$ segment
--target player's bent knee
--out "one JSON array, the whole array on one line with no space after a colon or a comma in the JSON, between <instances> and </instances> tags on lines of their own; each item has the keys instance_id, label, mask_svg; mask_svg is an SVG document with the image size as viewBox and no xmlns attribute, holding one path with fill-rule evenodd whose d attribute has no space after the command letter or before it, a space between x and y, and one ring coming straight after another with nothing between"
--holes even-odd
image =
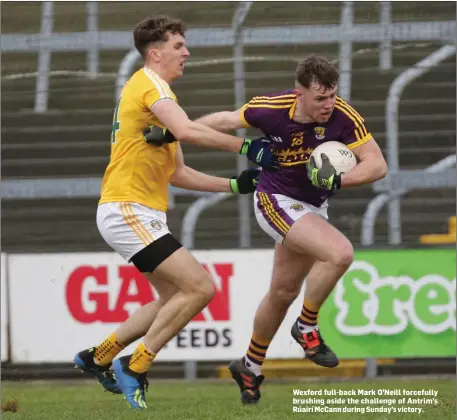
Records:
<instances>
[{"instance_id":1,"label":"player's bent knee","mask_svg":"<svg viewBox=\"0 0 457 420\"><path fill-rule=\"evenodd\" d=\"M298 296L300 292L300 289L275 288L269 291L270 296L275 305L279 307L284 307L288 308L292 303Z\"/></svg>"},{"instance_id":2,"label":"player's bent knee","mask_svg":"<svg viewBox=\"0 0 457 420\"><path fill-rule=\"evenodd\" d=\"M206 303L207 304L214 298L215 294L215 289L213 284L211 283L210 285L201 291L202 292L202 296Z\"/></svg>"},{"instance_id":3,"label":"player's bent knee","mask_svg":"<svg viewBox=\"0 0 457 420\"><path fill-rule=\"evenodd\" d=\"M200 265L198 265L196 270L188 273L187 281L185 288L181 289L184 293L191 295L198 298L199 300L209 302L214 296L216 291L213 280L210 274Z\"/></svg>"},{"instance_id":4,"label":"player's bent knee","mask_svg":"<svg viewBox=\"0 0 457 420\"><path fill-rule=\"evenodd\" d=\"M210 276L209 275L197 285L197 292L200 296L202 300L208 303L214 298L215 294L215 287L213 282Z\"/></svg>"},{"instance_id":5,"label":"player's bent knee","mask_svg":"<svg viewBox=\"0 0 457 420\"><path fill-rule=\"evenodd\" d=\"M140 272L145 273L151 273L163 262L176 251L182 247L182 244L170 234L167 234L154 241L133 256L130 261L137 267Z\"/></svg>"},{"instance_id":6,"label":"player's bent knee","mask_svg":"<svg viewBox=\"0 0 457 420\"><path fill-rule=\"evenodd\" d=\"M347 242L335 248L335 252L333 253L332 262L335 265L341 267L348 267L352 264L354 257L354 252L352 244L348 240Z\"/></svg>"}]
</instances>

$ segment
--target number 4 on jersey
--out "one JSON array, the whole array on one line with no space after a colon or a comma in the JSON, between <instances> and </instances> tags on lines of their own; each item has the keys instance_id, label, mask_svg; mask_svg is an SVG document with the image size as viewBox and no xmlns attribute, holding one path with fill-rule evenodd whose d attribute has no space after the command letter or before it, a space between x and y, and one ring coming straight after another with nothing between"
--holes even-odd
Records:
<instances>
[{"instance_id":1,"label":"number 4 on jersey","mask_svg":"<svg viewBox=\"0 0 457 420\"><path fill-rule=\"evenodd\" d=\"M119 97L114 113L112 128L111 138L111 142L113 145L116 141L116 133L120 128L120 122L118 119L118 112L121 99L121 97Z\"/></svg>"}]
</instances>

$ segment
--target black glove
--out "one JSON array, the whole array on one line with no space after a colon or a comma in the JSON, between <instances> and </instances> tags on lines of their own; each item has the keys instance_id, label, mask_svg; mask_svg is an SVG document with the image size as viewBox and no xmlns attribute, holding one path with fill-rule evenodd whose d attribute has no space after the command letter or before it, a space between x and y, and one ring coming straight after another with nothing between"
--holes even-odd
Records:
<instances>
[{"instance_id":1,"label":"black glove","mask_svg":"<svg viewBox=\"0 0 457 420\"><path fill-rule=\"evenodd\" d=\"M157 146L162 146L163 144L170 143L177 141L173 135L167 128L162 128L154 125L150 125L143 132L143 136L146 142L146 143Z\"/></svg>"},{"instance_id":2,"label":"black glove","mask_svg":"<svg viewBox=\"0 0 457 420\"><path fill-rule=\"evenodd\" d=\"M249 139L245 139L240 150L239 154L246 156L249 160L253 162L266 169L275 171L280 169L280 165L277 156L275 156L269 148L268 148L271 142L271 140L268 136L264 136L253 140Z\"/></svg>"},{"instance_id":3,"label":"black glove","mask_svg":"<svg viewBox=\"0 0 457 420\"><path fill-rule=\"evenodd\" d=\"M230 185L231 191L235 193L244 194L253 193L256 189L261 171L261 169L257 168L252 168L245 170L237 177L232 177L230 180Z\"/></svg>"},{"instance_id":4,"label":"black glove","mask_svg":"<svg viewBox=\"0 0 457 420\"><path fill-rule=\"evenodd\" d=\"M335 168L331 164L328 157L323 152L321 155L322 162L322 166L318 169L315 164L314 157L311 157L307 165L307 175L313 186L331 191L335 191L341 188L341 176L337 174Z\"/></svg>"}]
</instances>

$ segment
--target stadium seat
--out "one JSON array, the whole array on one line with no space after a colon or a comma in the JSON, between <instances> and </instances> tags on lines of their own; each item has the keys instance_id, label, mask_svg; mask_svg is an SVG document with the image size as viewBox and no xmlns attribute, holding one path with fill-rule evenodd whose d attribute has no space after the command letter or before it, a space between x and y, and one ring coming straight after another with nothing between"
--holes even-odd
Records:
<instances>
[{"instance_id":1,"label":"stadium seat","mask_svg":"<svg viewBox=\"0 0 457 420\"><path fill-rule=\"evenodd\" d=\"M430 244L434 245L451 244L456 243L456 218L457 217L453 216L448 219L448 234L433 234L421 235L419 241L423 244Z\"/></svg>"}]
</instances>

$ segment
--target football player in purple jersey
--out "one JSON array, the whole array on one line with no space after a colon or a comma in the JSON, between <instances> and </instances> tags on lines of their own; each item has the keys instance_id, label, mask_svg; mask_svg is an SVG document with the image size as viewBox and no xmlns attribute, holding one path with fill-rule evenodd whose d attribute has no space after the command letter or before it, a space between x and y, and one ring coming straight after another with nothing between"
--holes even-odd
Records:
<instances>
[{"instance_id":1,"label":"football player in purple jersey","mask_svg":"<svg viewBox=\"0 0 457 420\"><path fill-rule=\"evenodd\" d=\"M338 358L325 342L318 328L319 309L353 261L353 246L344 235L327 221L328 199L340 189L372 183L384 177L387 172L387 166L379 146L367 129L360 114L337 94L339 74L334 65L324 58L312 55L301 61L296 68L295 89L254 97L239 110L214 113L199 118L196 122L222 132L251 127L261 130L271 141L269 149L277 156L281 167L279 171L262 170L254 198L255 213L259 226L276 241L272 278L269 291L264 297L256 312L252 337L245 356L230 363L229 368L241 391L241 401L246 404L258 403L260 396L260 385L264 379L261 370L268 348L292 303L298 296L306 277L306 286L302 309L291 329L291 335L303 349L306 357L318 365L331 368L339 364ZM326 141L338 141L345 144L352 150L358 161L357 166L345 174L337 174L327 157L322 153L322 166L318 169L310 155L316 147ZM160 133L147 141L159 146L164 143L175 141L174 137Z\"/></svg>"},{"instance_id":2,"label":"football player in purple jersey","mask_svg":"<svg viewBox=\"0 0 457 420\"><path fill-rule=\"evenodd\" d=\"M272 139L271 149L280 161L280 170L275 172L266 170L262 171L254 198L255 215L261 228L276 241L274 263L270 288L257 310L251 340L244 358L231 362L229 369L240 387L242 403L257 403L260 398L260 385L264 378L261 369L268 347L282 322L290 306L299 294L306 277L306 286L302 310L291 328L291 335L303 349L307 358L318 365L332 368L338 365L338 358L325 342L318 328L319 309L353 261L353 248L346 236L327 221L328 199L341 188L349 188L371 183L385 177L387 166L380 148L364 124L364 120L356 110L337 95L339 72L332 63L322 57L308 56L297 65L295 77L295 89L254 97L239 110L214 113L201 117L197 122L223 132L254 126ZM338 141L347 145L357 157L358 163L350 172L338 175L324 154L321 168L316 168L310 156L314 148L326 141Z\"/></svg>"}]
</instances>

